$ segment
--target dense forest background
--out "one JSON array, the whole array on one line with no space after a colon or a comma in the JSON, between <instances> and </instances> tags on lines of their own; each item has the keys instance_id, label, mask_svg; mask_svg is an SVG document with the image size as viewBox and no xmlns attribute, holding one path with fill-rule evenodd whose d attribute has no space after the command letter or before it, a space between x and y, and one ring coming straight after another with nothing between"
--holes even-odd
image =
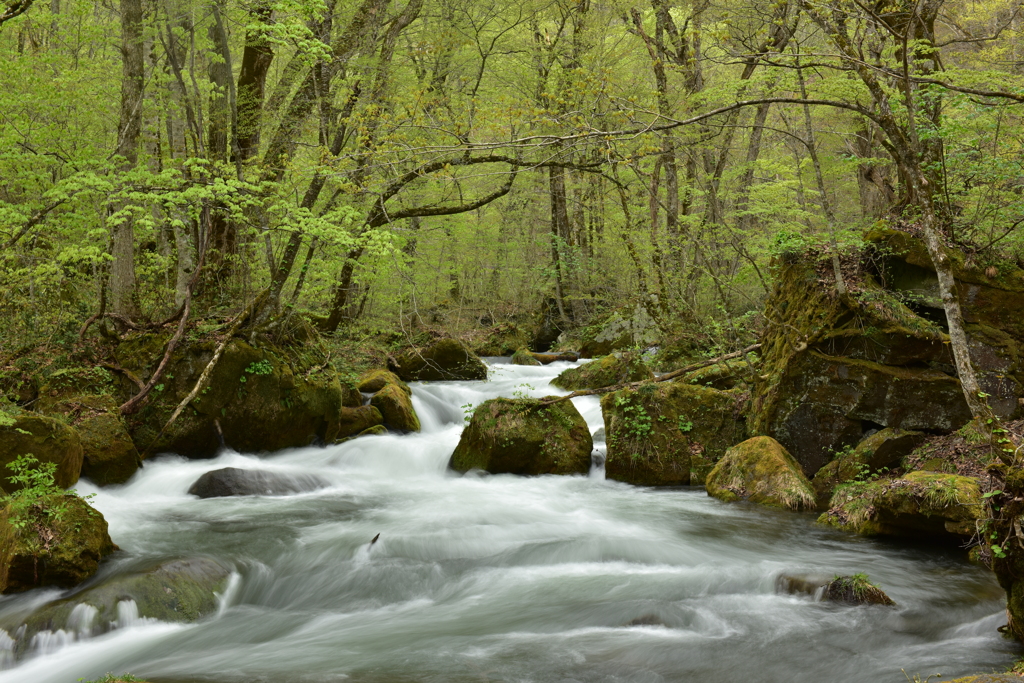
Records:
<instances>
[{"instance_id":1,"label":"dense forest background","mask_svg":"<svg viewBox=\"0 0 1024 683\"><path fill-rule=\"evenodd\" d=\"M261 325L302 312L323 332L367 338L427 329L469 335L545 321L577 340L618 310L649 320L655 336L716 349L752 335L771 278L770 261L790 250L816 245L842 281L840 253L858 249L863 231L881 220L910 230L931 219L945 239L982 267L1022 258L1024 50L1021 5L1007 0L834 0L595 2L591 0L407 0L252 0L5 0L0 18L0 348L22 349L176 321L222 320L248 308Z\"/></svg>"}]
</instances>

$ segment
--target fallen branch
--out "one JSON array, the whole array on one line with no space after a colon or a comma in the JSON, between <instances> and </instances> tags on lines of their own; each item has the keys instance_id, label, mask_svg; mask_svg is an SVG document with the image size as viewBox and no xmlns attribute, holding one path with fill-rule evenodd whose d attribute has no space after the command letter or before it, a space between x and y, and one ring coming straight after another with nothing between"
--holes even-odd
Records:
<instances>
[{"instance_id":1,"label":"fallen branch","mask_svg":"<svg viewBox=\"0 0 1024 683\"><path fill-rule=\"evenodd\" d=\"M98 365L118 373L122 374L135 384L141 392L146 386L139 377L134 372L114 363L106 362L100 362Z\"/></svg>"},{"instance_id":2,"label":"fallen branch","mask_svg":"<svg viewBox=\"0 0 1024 683\"><path fill-rule=\"evenodd\" d=\"M600 388L575 391L567 395L541 401L541 406L547 406L577 397L593 395L599 395L629 388L635 388L651 382L664 382L715 364L743 356L761 348L761 344L754 344L741 350L687 366L660 376L652 380L645 380L608 386Z\"/></svg>"},{"instance_id":3,"label":"fallen branch","mask_svg":"<svg viewBox=\"0 0 1024 683\"><path fill-rule=\"evenodd\" d=\"M208 379L227 345L242 325L262 303L266 298L268 292L265 291L258 296L237 316L216 348L213 356L206 366L190 392L177 406L168 420L150 444L142 455L143 460L147 457L150 451L159 441L163 435L177 419L184 408L197 396ZM182 319L188 318L186 314Z\"/></svg>"}]
</instances>

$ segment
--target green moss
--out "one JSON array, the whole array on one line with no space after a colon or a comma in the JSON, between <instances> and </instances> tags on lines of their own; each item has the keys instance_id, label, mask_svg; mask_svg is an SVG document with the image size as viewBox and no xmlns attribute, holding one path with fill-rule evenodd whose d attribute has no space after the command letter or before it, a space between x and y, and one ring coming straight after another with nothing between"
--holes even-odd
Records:
<instances>
[{"instance_id":1,"label":"green moss","mask_svg":"<svg viewBox=\"0 0 1024 683\"><path fill-rule=\"evenodd\" d=\"M374 393L380 391L388 385L393 385L397 386L406 394L411 395L411 391L410 387L393 373L384 369L372 369L360 376L357 382L357 388L359 392L370 393Z\"/></svg>"},{"instance_id":2,"label":"green moss","mask_svg":"<svg viewBox=\"0 0 1024 683\"><path fill-rule=\"evenodd\" d=\"M406 381L482 380L487 379L487 366L459 340L447 338L438 341L428 347L410 350L398 356L392 369L400 378Z\"/></svg>"},{"instance_id":3,"label":"green moss","mask_svg":"<svg viewBox=\"0 0 1024 683\"><path fill-rule=\"evenodd\" d=\"M730 446L746 437L746 429L743 411L744 398L741 394L692 385L677 381L647 384L606 394L601 399L608 450L606 460L606 476L611 479L644 485L683 485L702 482L710 465L717 461Z\"/></svg>"},{"instance_id":4,"label":"green moss","mask_svg":"<svg viewBox=\"0 0 1024 683\"><path fill-rule=\"evenodd\" d=\"M552 385L567 390L575 390L601 388L623 383L640 381L653 378L653 374L643 361L639 353L631 352L624 352L617 354L611 354L597 360L572 368L568 368L551 381Z\"/></svg>"},{"instance_id":5,"label":"green moss","mask_svg":"<svg viewBox=\"0 0 1024 683\"><path fill-rule=\"evenodd\" d=\"M837 576L824 587L823 599L832 602L854 605L868 604L877 605L894 606L895 602L875 584L871 583L865 574L855 574L851 576Z\"/></svg>"},{"instance_id":6,"label":"green moss","mask_svg":"<svg viewBox=\"0 0 1024 683\"><path fill-rule=\"evenodd\" d=\"M499 398L486 401L476 408L451 459L450 466L460 472L478 468L492 473L505 473L531 475L548 474L586 474L589 470L593 442L585 421L570 400L544 406L539 399L513 399Z\"/></svg>"},{"instance_id":7,"label":"green moss","mask_svg":"<svg viewBox=\"0 0 1024 683\"><path fill-rule=\"evenodd\" d=\"M7 479L11 473L7 466L19 456L32 454L40 463L51 462L57 465L55 477L57 485L68 489L78 481L82 469L83 450L80 436L75 429L54 418L25 412L17 416L13 424L8 426L0 426L0 490L8 493L18 488Z\"/></svg>"},{"instance_id":8,"label":"green moss","mask_svg":"<svg viewBox=\"0 0 1024 683\"><path fill-rule=\"evenodd\" d=\"M850 483L837 488L831 500L829 510L819 517L818 523L865 535L901 535L942 534L973 535L985 514L978 481L972 478L936 472L916 471L899 478Z\"/></svg>"},{"instance_id":9,"label":"green moss","mask_svg":"<svg viewBox=\"0 0 1024 683\"><path fill-rule=\"evenodd\" d=\"M899 467L902 458L912 452L926 437L922 432L885 428L866 438L854 448L842 451L830 462L824 465L815 475L812 482L816 492L820 508L826 509L836 487L846 483L873 478Z\"/></svg>"},{"instance_id":10,"label":"green moss","mask_svg":"<svg viewBox=\"0 0 1024 683\"><path fill-rule=\"evenodd\" d=\"M797 511L816 509L816 500L814 490L795 460L779 443L769 437L754 437L730 448L707 477L706 486L708 494L725 501L731 501L743 498L759 504Z\"/></svg>"}]
</instances>

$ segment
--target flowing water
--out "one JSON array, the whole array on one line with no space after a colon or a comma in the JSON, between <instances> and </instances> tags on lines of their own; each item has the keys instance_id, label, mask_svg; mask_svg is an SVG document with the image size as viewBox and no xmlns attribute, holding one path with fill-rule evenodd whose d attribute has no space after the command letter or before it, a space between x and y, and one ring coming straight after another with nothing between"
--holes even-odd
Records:
<instances>
[{"instance_id":1,"label":"flowing water","mask_svg":"<svg viewBox=\"0 0 1024 683\"><path fill-rule=\"evenodd\" d=\"M413 384L414 403L423 424L422 434L371 436L329 448L307 447L264 457L228 452L211 461L164 456L151 461L125 486L97 489L83 482L123 552L100 571L108 576L131 559L208 555L233 563L238 573L223 596L219 615L193 625L172 625L143 618L123 602L117 630L84 640L72 633L39 640L35 653L0 674L0 682L66 683L124 671L158 682L374 683L503 681L845 683L906 682L906 675L957 674L1001 669L1020 652L995 632L1003 622L1003 597L991 574L964 561L962 553L859 538L814 526L814 517L713 500L700 488L648 489L606 481L598 468L587 477L458 476L445 468L462 430L464 407L498 395L560 393L547 383L569 363L524 367L494 364L490 381ZM185 492L203 472L228 466L319 476L332 484L326 489L290 496L197 499ZM786 571L824 574L866 572L899 604L897 608L836 606L774 592L775 578ZM0 614L60 595L54 590L0 599ZM597 398L573 399L593 431L602 425Z\"/></svg>"}]
</instances>

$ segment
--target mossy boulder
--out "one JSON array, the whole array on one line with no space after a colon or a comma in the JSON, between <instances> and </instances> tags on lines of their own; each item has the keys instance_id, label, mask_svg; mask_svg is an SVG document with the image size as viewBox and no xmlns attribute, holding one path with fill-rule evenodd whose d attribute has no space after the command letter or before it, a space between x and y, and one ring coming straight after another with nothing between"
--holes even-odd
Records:
<instances>
[{"instance_id":1,"label":"mossy boulder","mask_svg":"<svg viewBox=\"0 0 1024 683\"><path fill-rule=\"evenodd\" d=\"M484 338L475 343L472 350L480 356L508 356L512 354L518 349L524 347L530 340L532 333L516 322L501 322L491 326L484 334Z\"/></svg>"},{"instance_id":2,"label":"mossy boulder","mask_svg":"<svg viewBox=\"0 0 1024 683\"><path fill-rule=\"evenodd\" d=\"M379 409L372 405L366 405L353 408L349 407L342 407L339 412L339 424L336 439L343 439L362 434L368 430L383 425L384 419Z\"/></svg>"},{"instance_id":3,"label":"mossy boulder","mask_svg":"<svg viewBox=\"0 0 1024 683\"><path fill-rule=\"evenodd\" d=\"M78 591L67 597L46 604L21 619L12 619L2 625L10 633L18 632L23 623L24 629L19 635L19 645L28 643L34 634L41 631L63 629L85 637L99 635L119 626L124 614L174 623L190 623L215 614L218 608L217 594L223 591L232 571L231 567L211 558L196 557L145 564L129 572L110 577ZM134 602L134 609L121 607Z\"/></svg>"},{"instance_id":4,"label":"mossy boulder","mask_svg":"<svg viewBox=\"0 0 1024 683\"><path fill-rule=\"evenodd\" d=\"M212 338L187 342L174 351L168 369L149 402L128 421L133 442L148 453L173 452L190 457L210 457L224 445L242 452L274 451L286 448L304 446L316 440L332 443L339 435L339 415L344 404L361 404L361 397L354 387L343 387L338 376L314 345L279 346L266 342L258 346L237 338L230 340L199 395L188 404L171 427L160 433L177 404L191 391L213 355L217 343ZM119 363L145 380L159 362L166 339L145 333L121 343L116 352ZM134 393L134 386L126 385L126 395Z\"/></svg>"},{"instance_id":5,"label":"mossy boulder","mask_svg":"<svg viewBox=\"0 0 1024 683\"><path fill-rule=\"evenodd\" d=\"M512 356L510 361L512 365L535 366L540 366L544 364L534 356L534 354L524 347L517 350Z\"/></svg>"},{"instance_id":6,"label":"mossy boulder","mask_svg":"<svg viewBox=\"0 0 1024 683\"><path fill-rule=\"evenodd\" d=\"M746 438L746 428L743 413L744 397L735 393L677 382L651 383L635 388L628 388L602 395L601 404L608 447L605 464L607 478L642 485L682 485L701 483L713 463L717 462L731 445Z\"/></svg>"},{"instance_id":7,"label":"mossy boulder","mask_svg":"<svg viewBox=\"0 0 1024 683\"><path fill-rule=\"evenodd\" d=\"M82 471L83 453L81 439L77 431L60 420L24 411L14 418L14 424L0 427L0 490L9 493L20 488L8 480L12 472L7 466L22 455L32 455L41 463L56 463L55 482L62 488L69 488L77 482Z\"/></svg>"},{"instance_id":8,"label":"mossy boulder","mask_svg":"<svg viewBox=\"0 0 1024 683\"><path fill-rule=\"evenodd\" d=\"M119 405L112 394L74 394L40 403L40 410L70 422L78 433L81 441L83 454L82 476L101 486L124 483L131 478L141 465L140 455L127 429L126 424L119 411Z\"/></svg>"},{"instance_id":9,"label":"mossy boulder","mask_svg":"<svg viewBox=\"0 0 1024 683\"><path fill-rule=\"evenodd\" d=\"M759 504L797 511L816 509L815 491L796 461L782 445L769 437L760 436L749 439L729 449L707 477L705 485L709 495L727 501L746 499Z\"/></svg>"},{"instance_id":10,"label":"mossy boulder","mask_svg":"<svg viewBox=\"0 0 1024 683\"><path fill-rule=\"evenodd\" d=\"M970 477L935 472L915 471L898 478L851 483L837 488L831 500L829 509L819 517L818 523L864 535L883 535L915 537L947 537L951 535L967 537L977 534L978 524L985 518L985 509L978 480Z\"/></svg>"},{"instance_id":11,"label":"mossy boulder","mask_svg":"<svg viewBox=\"0 0 1024 683\"><path fill-rule=\"evenodd\" d=\"M395 385L402 389L405 393L411 395L411 391L410 387L392 372L384 369L372 369L361 375L357 383L358 391L364 393L375 393L381 390L388 385Z\"/></svg>"},{"instance_id":12,"label":"mossy boulder","mask_svg":"<svg viewBox=\"0 0 1024 683\"><path fill-rule=\"evenodd\" d=\"M568 390L595 389L623 383L653 379L653 373L638 353L622 353L608 355L600 359L575 367L566 369L550 382L553 386Z\"/></svg>"},{"instance_id":13,"label":"mossy boulder","mask_svg":"<svg viewBox=\"0 0 1024 683\"><path fill-rule=\"evenodd\" d=\"M788 254L773 263L776 285L766 304L765 316L768 322L762 336L761 363L755 384L751 415L753 432L773 436L792 452L808 474L814 475L830 454L858 444L869 431L885 427L940 433L955 431L972 418L955 373L944 316L935 314L913 292L867 259L856 260L846 294L838 296L827 253ZM1024 390L1019 340L1011 330L981 319L967 327L971 357L980 374L979 380L999 417L1010 417L1019 411L1017 400Z\"/></svg>"},{"instance_id":14,"label":"mossy boulder","mask_svg":"<svg viewBox=\"0 0 1024 683\"><path fill-rule=\"evenodd\" d=\"M418 417L412 403L410 395L397 384L387 384L371 398L371 405L379 410L383 418L384 424L392 429L402 432L419 432L421 427Z\"/></svg>"},{"instance_id":15,"label":"mossy boulder","mask_svg":"<svg viewBox=\"0 0 1024 683\"><path fill-rule=\"evenodd\" d=\"M838 485L869 477L898 467L904 457L908 455L928 437L921 432L884 428L862 440L853 450L842 452L818 471L813 478L812 483L817 494L820 508L825 509L835 489Z\"/></svg>"},{"instance_id":16,"label":"mossy boulder","mask_svg":"<svg viewBox=\"0 0 1024 683\"><path fill-rule=\"evenodd\" d=\"M556 474L585 474L589 471L593 442L585 421L570 400L546 405L541 402L548 399L515 399L499 398L486 401L476 408L468 425L464 430L450 461L450 468L460 472L479 469L495 474L504 473L527 475Z\"/></svg>"},{"instance_id":17,"label":"mossy boulder","mask_svg":"<svg viewBox=\"0 0 1024 683\"><path fill-rule=\"evenodd\" d=\"M600 358L618 350L634 346L646 346L656 343L661 335L656 321L645 306L639 303L630 306L626 306L614 311L601 323L588 329L582 340L580 355L585 358Z\"/></svg>"},{"instance_id":18,"label":"mossy boulder","mask_svg":"<svg viewBox=\"0 0 1024 683\"><path fill-rule=\"evenodd\" d=\"M754 369L747 361L734 361L716 363L689 373L680 378L681 381L722 390L740 389L746 390L748 384L747 380L755 374Z\"/></svg>"},{"instance_id":19,"label":"mossy boulder","mask_svg":"<svg viewBox=\"0 0 1024 683\"><path fill-rule=\"evenodd\" d=\"M442 339L427 347L409 350L393 359L388 368L404 381L480 380L487 379L487 366L477 356L458 340L447 338Z\"/></svg>"},{"instance_id":20,"label":"mossy boulder","mask_svg":"<svg viewBox=\"0 0 1024 683\"><path fill-rule=\"evenodd\" d=\"M42 586L74 587L95 574L102 559L116 549L108 533L107 524L102 515L76 495L53 495L28 508L25 514L23 526L12 525L10 506L4 513L0 525L0 546L4 561L0 561L0 582L4 593L19 592Z\"/></svg>"}]
</instances>

